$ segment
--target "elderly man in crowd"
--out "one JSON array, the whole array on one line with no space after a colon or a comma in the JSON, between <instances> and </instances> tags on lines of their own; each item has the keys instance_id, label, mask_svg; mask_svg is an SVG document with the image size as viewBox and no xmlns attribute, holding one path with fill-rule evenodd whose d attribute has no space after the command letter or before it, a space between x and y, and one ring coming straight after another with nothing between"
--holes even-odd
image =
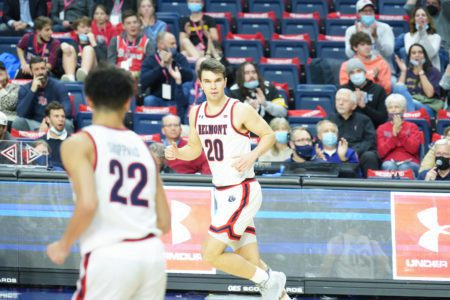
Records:
<instances>
[{"instance_id":1,"label":"elderly man in crowd","mask_svg":"<svg viewBox=\"0 0 450 300\"><path fill-rule=\"evenodd\" d=\"M420 173L419 178L426 181L450 181L450 140L446 139L441 139L436 142L434 146L435 148L435 162L433 168L424 171Z\"/></svg>"}]
</instances>

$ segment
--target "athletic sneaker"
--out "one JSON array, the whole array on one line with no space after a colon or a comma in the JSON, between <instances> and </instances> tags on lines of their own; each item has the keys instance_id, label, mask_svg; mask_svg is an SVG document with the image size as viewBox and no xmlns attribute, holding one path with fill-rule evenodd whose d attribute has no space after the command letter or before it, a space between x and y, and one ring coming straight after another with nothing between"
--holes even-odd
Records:
<instances>
[{"instance_id":1,"label":"athletic sneaker","mask_svg":"<svg viewBox=\"0 0 450 300\"><path fill-rule=\"evenodd\" d=\"M72 77L66 74L64 74L63 76L62 74L61 81L66 82L74 82L75 80L71 78Z\"/></svg>"},{"instance_id":2,"label":"athletic sneaker","mask_svg":"<svg viewBox=\"0 0 450 300\"><path fill-rule=\"evenodd\" d=\"M276 300L280 298L284 289L286 281L286 277L284 273L281 272L271 271L269 273L269 279L259 285L261 296L262 294L262 299L269 300Z\"/></svg>"},{"instance_id":3,"label":"athletic sneaker","mask_svg":"<svg viewBox=\"0 0 450 300\"><path fill-rule=\"evenodd\" d=\"M76 73L76 80L80 82L84 82L87 75L87 74L83 69L79 68Z\"/></svg>"}]
</instances>

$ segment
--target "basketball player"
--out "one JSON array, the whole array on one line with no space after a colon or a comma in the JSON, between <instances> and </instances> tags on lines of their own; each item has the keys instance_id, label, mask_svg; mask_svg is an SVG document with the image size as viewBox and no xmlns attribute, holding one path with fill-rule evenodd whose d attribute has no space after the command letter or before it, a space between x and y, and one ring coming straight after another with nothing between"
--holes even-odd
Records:
<instances>
[{"instance_id":1,"label":"basketball player","mask_svg":"<svg viewBox=\"0 0 450 300\"><path fill-rule=\"evenodd\" d=\"M216 268L226 273L251 280L257 284L260 288L263 299L274 300L279 299L284 290L286 277L282 272L266 271L267 267L260 259L253 219L261 205L262 198L261 187L254 177L253 165L259 156L268 150L274 144L274 134L270 127L259 115L254 108L235 99L231 99L225 96L224 91L226 84L226 69L221 63L214 59L207 59L200 66L198 76L207 101L191 109L189 143L180 149L174 144L166 148L166 159L193 160L199 156L203 148L207 157L213 177L213 183L216 187L215 196L217 203L216 213L212 218L212 223L202 249L203 258ZM251 152L249 135L250 130L260 137L260 144ZM224 252L228 245L233 249L232 253Z\"/></svg>"},{"instance_id":2,"label":"basketball player","mask_svg":"<svg viewBox=\"0 0 450 300\"><path fill-rule=\"evenodd\" d=\"M73 299L147 299L160 300L164 299L166 280L163 245L158 236L170 230L170 215L162 185L153 158L138 135L123 126L123 119L130 106L130 100L133 94L134 82L128 71L107 67L91 71L85 81L85 91L89 106L93 107L93 124L62 143L61 150L62 161L69 175L76 198L75 210L65 232L60 240L49 245L47 251L49 257L55 264L63 264L74 242L79 238L82 257L79 281Z\"/></svg>"}]
</instances>

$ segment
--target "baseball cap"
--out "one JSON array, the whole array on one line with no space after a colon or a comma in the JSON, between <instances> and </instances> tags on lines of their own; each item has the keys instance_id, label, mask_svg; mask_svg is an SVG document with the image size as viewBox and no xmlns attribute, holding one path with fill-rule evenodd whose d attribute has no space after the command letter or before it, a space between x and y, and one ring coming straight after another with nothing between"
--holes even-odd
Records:
<instances>
[{"instance_id":1,"label":"baseball cap","mask_svg":"<svg viewBox=\"0 0 450 300\"><path fill-rule=\"evenodd\" d=\"M375 6L373 2L369 0L359 0L356 5L356 11L357 13L364 9L365 7L369 5L373 7L375 10Z\"/></svg>"},{"instance_id":2,"label":"baseball cap","mask_svg":"<svg viewBox=\"0 0 450 300\"><path fill-rule=\"evenodd\" d=\"M6 68L3 62L1 60L0 63L0 69L2 70L6 70Z\"/></svg>"},{"instance_id":3,"label":"baseball cap","mask_svg":"<svg viewBox=\"0 0 450 300\"><path fill-rule=\"evenodd\" d=\"M8 122L6 115L2 112L0 110L0 125L6 126Z\"/></svg>"},{"instance_id":4,"label":"baseball cap","mask_svg":"<svg viewBox=\"0 0 450 300\"><path fill-rule=\"evenodd\" d=\"M360 60L361 59L355 58L351 58L353 59L348 60L347 65L347 72L349 73L354 70L356 69L360 69L366 72L366 69L364 65Z\"/></svg>"}]
</instances>

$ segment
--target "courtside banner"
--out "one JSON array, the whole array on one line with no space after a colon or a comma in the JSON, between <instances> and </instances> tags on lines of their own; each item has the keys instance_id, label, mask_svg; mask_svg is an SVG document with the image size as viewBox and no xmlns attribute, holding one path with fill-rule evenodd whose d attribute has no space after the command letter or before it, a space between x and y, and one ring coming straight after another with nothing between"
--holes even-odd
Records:
<instances>
[{"instance_id":1,"label":"courtside banner","mask_svg":"<svg viewBox=\"0 0 450 300\"><path fill-rule=\"evenodd\" d=\"M172 217L170 234L165 235L162 239L165 245L167 269L168 273L186 273L209 274L216 274L216 269L202 260L201 253L202 242L206 238L209 226L211 222L213 194L213 188L201 187L187 187L165 186L165 191L168 199Z\"/></svg>"},{"instance_id":2,"label":"courtside banner","mask_svg":"<svg viewBox=\"0 0 450 300\"><path fill-rule=\"evenodd\" d=\"M415 193L409 193L393 192L391 195L391 217L393 252L393 275L394 279L404 279L438 281L450 281L450 194L436 193L437 194Z\"/></svg>"}]
</instances>

